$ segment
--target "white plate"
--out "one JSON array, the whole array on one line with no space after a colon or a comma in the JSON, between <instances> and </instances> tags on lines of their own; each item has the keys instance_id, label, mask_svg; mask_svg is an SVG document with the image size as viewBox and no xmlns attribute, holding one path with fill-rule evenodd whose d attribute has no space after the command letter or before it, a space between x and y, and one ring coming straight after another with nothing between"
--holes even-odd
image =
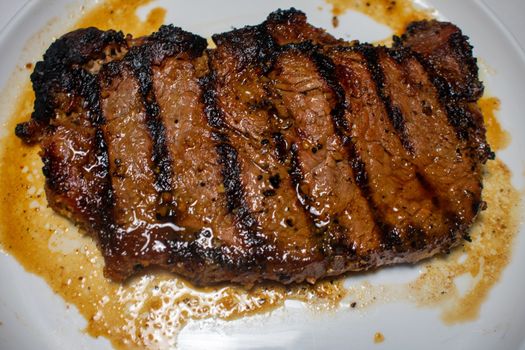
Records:
<instances>
[{"instance_id":1,"label":"white plate","mask_svg":"<svg viewBox=\"0 0 525 350\"><path fill-rule=\"evenodd\" d=\"M183 330L178 341L181 349L282 349L346 348L437 349L525 349L525 276L522 269L525 264L525 241L522 228L516 243L514 255L501 280L491 291L488 300L483 304L480 317L473 322L450 326L440 322L438 310L417 308L410 304L394 303L368 308L361 312L341 311L315 315L293 304L270 314L230 322L208 321L190 325ZM41 278L27 273L13 258L0 253L0 349L111 349L109 342L104 339L94 339L82 333L85 322L73 307L68 309L63 301L51 291ZM501 99L500 121L512 136L511 146L498 154L513 170L515 187L523 188L525 137L525 119L523 115L523 104L525 100L525 55L495 16L479 1L432 0L424 3L437 9L441 17L457 24L469 35L475 48L475 53L494 72L484 77L489 92ZM60 35L72 22L78 5L75 1L61 0L27 2L0 34L0 85L5 86L14 71L18 69L18 76L28 75L26 71L17 67L36 60L55 37ZM258 23L275 8L294 6L307 12L312 23L327 28L331 28L329 11L321 12L316 7L323 4L320 0L247 2L246 0L198 1L167 0L157 2L169 10L167 21L204 36L227 30L232 26ZM363 16L350 13L334 34L342 36L347 33L364 41L382 39L389 31ZM397 267L384 270L374 275L374 279L395 280L408 273L406 267ZM378 330L385 334L386 340L383 344L373 344L373 334ZM20 87L11 81L8 89L3 91L12 98ZM5 106L1 106L0 119L3 123L9 114ZM1 3L0 8L17 8ZM30 38L30 48L23 49Z\"/></svg>"}]
</instances>

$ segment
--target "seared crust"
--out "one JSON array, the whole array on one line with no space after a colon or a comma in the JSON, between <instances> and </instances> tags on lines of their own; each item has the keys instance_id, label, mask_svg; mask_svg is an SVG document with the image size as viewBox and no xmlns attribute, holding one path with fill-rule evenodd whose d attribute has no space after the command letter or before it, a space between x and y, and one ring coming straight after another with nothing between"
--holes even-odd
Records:
<instances>
[{"instance_id":1,"label":"seared crust","mask_svg":"<svg viewBox=\"0 0 525 350\"><path fill-rule=\"evenodd\" d=\"M49 205L81 225L98 240L105 258L107 276L121 281L146 266L161 266L202 285L228 281L249 284L264 280L292 283L402 262L414 262L459 245L481 208L481 168L491 153L486 141L483 120L475 104L483 90L468 40L453 24L431 21L413 23L391 48L344 42L307 23L305 14L293 9L273 12L264 23L213 36L217 49L207 50L205 39L171 26L164 26L151 36L135 39L116 32L89 28L66 34L51 46L31 77L36 95L35 110L30 121L17 125L16 134L28 143L41 142Z\"/></svg>"},{"instance_id":2,"label":"seared crust","mask_svg":"<svg viewBox=\"0 0 525 350\"><path fill-rule=\"evenodd\" d=\"M43 132L54 117L55 110L64 107L65 103L61 98L63 94L80 91L82 85L77 76L85 71L81 68L89 62L103 61L107 58L116 55L127 47L127 43L122 32L110 31L102 31L96 28L89 28L76 30L65 35L51 45L45 54L43 60L37 63L31 77L35 94L34 112L31 117L31 122L18 124L15 131L17 136L30 143L40 141Z\"/></svg>"},{"instance_id":3,"label":"seared crust","mask_svg":"<svg viewBox=\"0 0 525 350\"><path fill-rule=\"evenodd\" d=\"M483 94L484 87L478 76L477 60L472 54L472 47L469 43L468 37L464 36L459 28L451 23L434 21L415 22L408 26L406 33L399 38L394 37L394 48L408 48L410 53L420 61L437 90L443 105L447 110L447 115L451 124L455 127L457 133L460 138L468 140L470 144L471 152L469 156L478 158L480 164L495 156L486 141L483 119L476 102Z\"/></svg>"}]
</instances>

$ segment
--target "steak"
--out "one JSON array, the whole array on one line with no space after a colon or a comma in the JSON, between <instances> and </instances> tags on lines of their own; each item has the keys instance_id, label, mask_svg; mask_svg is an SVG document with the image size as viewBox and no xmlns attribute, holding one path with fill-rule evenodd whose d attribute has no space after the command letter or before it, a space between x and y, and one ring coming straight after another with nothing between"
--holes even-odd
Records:
<instances>
[{"instance_id":1,"label":"steak","mask_svg":"<svg viewBox=\"0 0 525 350\"><path fill-rule=\"evenodd\" d=\"M481 198L483 164L493 155L485 139L484 121L476 103L484 91L468 40L454 24L435 21L414 22L388 47L338 40L321 29L309 25L303 13L294 9L272 12L264 23L212 36L217 48L207 49L207 40L169 25L149 36L135 39L112 30L80 29L64 35L51 45L31 76L36 97L31 120L16 126L16 134L28 144L40 143L49 205L81 226L97 240L106 262L105 274L120 282L149 265L170 270L201 286L230 281L247 285L266 280L288 283L307 281L397 263L417 261L451 249L469 237L469 229L484 204Z\"/></svg>"}]
</instances>

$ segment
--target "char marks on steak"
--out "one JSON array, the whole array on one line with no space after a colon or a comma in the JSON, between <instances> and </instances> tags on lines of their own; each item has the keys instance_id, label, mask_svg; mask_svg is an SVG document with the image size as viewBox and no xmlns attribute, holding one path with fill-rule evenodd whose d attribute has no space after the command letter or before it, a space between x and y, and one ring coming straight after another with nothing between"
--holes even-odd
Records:
<instances>
[{"instance_id":1,"label":"char marks on steak","mask_svg":"<svg viewBox=\"0 0 525 350\"><path fill-rule=\"evenodd\" d=\"M396 37L392 48L340 41L307 23L304 13L293 9L271 13L264 23L212 36L217 48L207 49L207 40L172 26L163 26L151 36L135 39L118 32L85 28L67 34L51 45L31 77L36 95L35 108L30 121L17 125L16 134L28 143L41 143L49 206L74 220L98 240L106 262L105 273L115 280L123 280L144 267L157 266L173 271L201 285L230 281L245 284L266 280L295 283L400 262L414 262L450 249L461 242L482 207L482 166L492 154L485 140L484 122L476 103L483 90L469 43L454 24L432 21L414 22L402 37Z\"/></svg>"}]
</instances>

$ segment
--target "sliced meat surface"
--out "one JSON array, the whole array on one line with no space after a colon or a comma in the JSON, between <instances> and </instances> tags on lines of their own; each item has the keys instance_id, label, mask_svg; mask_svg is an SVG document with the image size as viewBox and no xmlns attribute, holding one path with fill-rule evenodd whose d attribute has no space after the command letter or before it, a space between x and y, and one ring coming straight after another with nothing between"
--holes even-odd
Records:
<instances>
[{"instance_id":1,"label":"sliced meat surface","mask_svg":"<svg viewBox=\"0 0 525 350\"><path fill-rule=\"evenodd\" d=\"M398 38L394 38L394 47L408 48L413 55L420 61L429 77L437 89L443 105L446 106L449 122L454 126L459 137L468 141L470 148L469 158L478 158L478 163L482 164L489 158L494 157L486 141L483 117L476 103L483 93L484 87L478 76L477 60L472 54L472 47L467 38L456 25L446 22L433 21L418 21L409 25L405 34Z\"/></svg>"},{"instance_id":2,"label":"sliced meat surface","mask_svg":"<svg viewBox=\"0 0 525 350\"><path fill-rule=\"evenodd\" d=\"M378 90L378 84L374 76L374 67L370 61L375 49L371 47L348 49L333 51L332 56L341 85L345 91L348 107L344 117L347 126L345 132L352 149L354 168L357 173L357 181L373 212L374 219L381 231L381 245L402 255L410 252L415 247L427 247L427 235L447 236L448 229L440 207L434 202L431 191L422 181L411 156L403 146Z\"/></svg>"},{"instance_id":3,"label":"sliced meat surface","mask_svg":"<svg viewBox=\"0 0 525 350\"><path fill-rule=\"evenodd\" d=\"M287 127L285 121L279 118L271 101L268 89L269 80L264 74L264 59L275 50L273 40L262 27L249 27L239 31L213 36L218 48L210 55L210 66L213 73L214 87L210 86L215 95L214 107L220 116L222 132L236 152L239 169L239 183L242 188L243 202L239 202L244 208L237 208L238 212L247 211L256 222L257 230L262 235L267 251L262 250L261 263L269 267L269 272L275 271L279 280L285 282L304 279L304 274L315 274L323 269L317 266L323 259L313 235L313 223L300 203L295 186L288 174L289 170L286 148L280 136L280 130ZM239 42L235 39L239 36L243 39Z\"/></svg>"},{"instance_id":4,"label":"sliced meat surface","mask_svg":"<svg viewBox=\"0 0 525 350\"><path fill-rule=\"evenodd\" d=\"M372 259L369 254L379 247L377 227L371 217L370 209L357 187L348 152L336 131L334 119L338 102L336 95L320 72L319 62L314 59L319 55L310 45L298 46L293 45L285 48L275 60L270 76L274 102L280 118L287 120L290 127L282 131L283 138L288 146L289 150L291 180L296 187L302 205L315 225L320 246L324 254L328 256L336 266L332 266L331 270L347 268L346 264L340 265L340 254L346 255L349 263ZM354 220L357 215L361 220Z\"/></svg>"},{"instance_id":5,"label":"sliced meat surface","mask_svg":"<svg viewBox=\"0 0 525 350\"><path fill-rule=\"evenodd\" d=\"M468 40L454 24L432 21L414 22L391 48L344 42L309 24L302 12L293 9L273 12L263 23L212 36L217 48L207 49L207 40L172 26L164 26L150 36L135 39L117 32L88 28L66 34L50 47L31 75L37 101L30 121L17 125L16 134L27 143L41 143L48 202L55 210L75 221L97 240L106 262L105 274L120 282L149 265L170 270L202 286L229 281L248 285L265 280L294 283L402 262L415 262L459 245L485 203L481 200L483 163L493 155L486 141L482 117L476 103L483 90Z\"/></svg>"},{"instance_id":6,"label":"sliced meat surface","mask_svg":"<svg viewBox=\"0 0 525 350\"><path fill-rule=\"evenodd\" d=\"M432 191L436 202L440 207L447 208L451 219L455 216L458 223L470 223L475 215L479 203L475 199L481 197L481 179L475 160L470 158L468 154L468 145L459 139L453 127L448 122L445 109L439 98L438 92L426 74L424 68L415 57L401 55L397 56L390 54L385 50L381 50L378 61L384 80L384 95L390 102L389 107L396 116L398 132L405 144L405 148L413 157L413 162L426 186Z\"/></svg>"}]
</instances>

